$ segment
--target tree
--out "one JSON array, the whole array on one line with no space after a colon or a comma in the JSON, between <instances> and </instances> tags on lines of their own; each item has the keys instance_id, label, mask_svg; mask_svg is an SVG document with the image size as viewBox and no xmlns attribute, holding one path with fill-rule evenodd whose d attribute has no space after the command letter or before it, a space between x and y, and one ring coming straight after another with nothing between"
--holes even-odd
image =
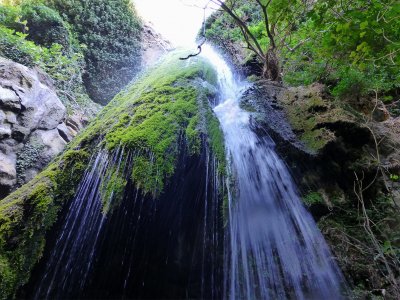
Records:
<instances>
[{"instance_id":1,"label":"tree","mask_svg":"<svg viewBox=\"0 0 400 300\"><path fill-rule=\"evenodd\" d=\"M293 27L295 27L299 19L307 12L307 8L311 5L308 0L256 0L240 1L230 0L226 1L220 0L210 0L210 3L218 5L231 17L239 28L248 49L255 53L257 57L261 60L263 67L262 75L266 78L275 81L281 81L282 77L281 66L281 62L279 56L280 50L284 47L289 47L286 41L289 37ZM255 5L261 12L261 21L254 25L254 20L245 14L242 14L240 8L244 5Z\"/></svg>"},{"instance_id":2,"label":"tree","mask_svg":"<svg viewBox=\"0 0 400 300\"><path fill-rule=\"evenodd\" d=\"M84 56L86 64L86 71L83 77L87 92L94 101L104 105L108 103L116 94L132 80L139 70L141 63L141 36L142 26L140 18L136 14L133 4L128 0L47 0L64 18L71 26L81 44L85 45L84 50Z\"/></svg>"}]
</instances>

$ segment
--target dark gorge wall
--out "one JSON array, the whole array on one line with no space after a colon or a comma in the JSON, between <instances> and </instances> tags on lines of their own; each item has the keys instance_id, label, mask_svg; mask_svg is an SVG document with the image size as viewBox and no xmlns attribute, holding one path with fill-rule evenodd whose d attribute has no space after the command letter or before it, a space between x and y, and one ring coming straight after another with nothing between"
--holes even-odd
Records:
<instances>
[{"instance_id":1,"label":"dark gorge wall","mask_svg":"<svg viewBox=\"0 0 400 300\"><path fill-rule=\"evenodd\" d=\"M156 200L143 194L130 179L126 186L121 204L108 214L96 240L96 236L81 242L87 244L80 249L84 252L93 251L93 262L89 262L90 258L84 256L74 261L69 270L71 274L56 271L56 263L51 267L46 266L56 246L56 242L60 235L69 209L65 210L56 229L49 234L48 243L43 258L33 272L30 282L20 293L20 297L29 299L34 295L38 298L55 298L59 299L80 298L188 298L221 298L221 285L222 232L221 189L217 168L217 162L204 140L200 155L190 155L186 144L182 142L176 169L165 190ZM83 276L80 264L93 263L83 286ZM61 266L69 264L69 255L61 255L57 257ZM42 293L36 294L40 288ZM51 285L51 291L46 290ZM68 244L67 240L61 244Z\"/></svg>"}]
</instances>

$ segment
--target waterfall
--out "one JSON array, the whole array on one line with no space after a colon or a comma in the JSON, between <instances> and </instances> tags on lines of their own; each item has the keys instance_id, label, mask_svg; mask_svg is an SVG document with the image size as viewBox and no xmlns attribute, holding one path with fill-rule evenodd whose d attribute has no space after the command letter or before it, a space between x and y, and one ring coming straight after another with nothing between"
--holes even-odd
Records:
<instances>
[{"instance_id":1,"label":"waterfall","mask_svg":"<svg viewBox=\"0 0 400 300\"><path fill-rule=\"evenodd\" d=\"M102 150L94 154L74 198L66 207L46 246L47 250L25 290L28 299L101 299L175 298L219 299L223 296L221 287L223 234L221 218L220 176L218 172L218 162L207 146L206 137L203 137L201 154L193 157L189 152L184 136L180 136L179 141L180 149L175 172L164 192L156 199L142 193L130 178L135 156L138 152L118 149L110 153ZM126 182L122 199L117 203L109 193L104 193L104 188L115 170Z\"/></svg>"},{"instance_id":2,"label":"waterfall","mask_svg":"<svg viewBox=\"0 0 400 300\"><path fill-rule=\"evenodd\" d=\"M249 127L249 113L240 108L239 100L248 83L236 79L223 59L209 46L204 45L202 54L209 59L217 71L220 88L220 96L219 103L214 109L224 133L231 176L235 184L229 194L224 263L224 297L230 299L340 299L345 297L346 284L322 235L312 217L303 205L287 168L274 149L274 142L268 137L259 137Z\"/></svg>"},{"instance_id":3,"label":"waterfall","mask_svg":"<svg viewBox=\"0 0 400 300\"><path fill-rule=\"evenodd\" d=\"M267 137L259 137L250 129L248 113L240 108L238 100L249 84L236 78L224 60L208 45L204 45L202 54L209 59L217 71L220 90L219 101L214 109L224 132L229 170L228 196L222 204L223 185L216 158L208 146L207 137L203 136L200 154L190 154L184 135L177 141L179 148L174 175L170 178L162 194L155 199L139 190L130 176L138 150L117 149L110 153L102 149L94 154L75 196L66 207L46 247L46 253L36 270L37 278L33 276L25 294L36 299L119 299L123 298L258 299L345 299L346 284L323 238L311 216L302 204L293 181L284 163L275 152L273 141ZM114 193L106 187L117 176L123 183L121 198L116 201ZM226 211L222 219L222 206Z\"/></svg>"},{"instance_id":4,"label":"waterfall","mask_svg":"<svg viewBox=\"0 0 400 300\"><path fill-rule=\"evenodd\" d=\"M93 264L95 251L106 217L102 212L104 208L101 200L102 192L101 186L107 181L107 170L115 166L120 169L122 159L124 155L123 150L118 149L111 155L104 150L100 151L92 157L91 161L75 196L71 203L60 230L55 245L47 262L38 284L33 299L63 298L72 293L81 289L85 286L87 278ZM106 201L105 205L109 205L109 201Z\"/></svg>"}]
</instances>

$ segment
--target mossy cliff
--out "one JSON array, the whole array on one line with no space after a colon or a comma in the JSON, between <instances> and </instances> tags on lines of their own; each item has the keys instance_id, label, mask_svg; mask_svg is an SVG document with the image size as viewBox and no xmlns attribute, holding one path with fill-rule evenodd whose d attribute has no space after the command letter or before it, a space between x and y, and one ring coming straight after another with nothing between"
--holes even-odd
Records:
<instances>
[{"instance_id":1,"label":"mossy cliff","mask_svg":"<svg viewBox=\"0 0 400 300\"><path fill-rule=\"evenodd\" d=\"M44 171L33 180L0 202L0 299L12 298L18 288L25 284L29 278L31 270L43 254L46 234L55 222L63 205L73 198L77 187L90 161L91 156L101 149L105 149L111 152L124 149L134 155L130 178L142 193L155 197L161 194L168 180L174 173L179 152L183 144L193 156L199 154L204 143L208 144L219 162L221 175L224 169L224 155L223 137L219 129L219 125L210 108L208 102L214 95L215 75L213 69L204 60L197 58L187 61L179 61L179 54L175 53L166 58L162 63L143 75L141 79L116 96L112 101L85 130L69 145L69 149L61 155ZM119 195L126 181L118 176L117 170L110 170L109 181L104 187L105 199L112 193ZM109 206L103 206L105 213L109 210Z\"/></svg>"}]
</instances>

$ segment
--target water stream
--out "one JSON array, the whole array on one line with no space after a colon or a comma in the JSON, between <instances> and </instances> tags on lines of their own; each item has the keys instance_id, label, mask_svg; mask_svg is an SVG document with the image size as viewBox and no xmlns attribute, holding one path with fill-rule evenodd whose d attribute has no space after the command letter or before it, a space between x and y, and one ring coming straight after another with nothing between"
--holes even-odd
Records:
<instances>
[{"instance_id":1,"label":"water stream","mask_svg":"<svg viewBox=\"0 0 400 300\"><path fill-rule=\"evenodd\" d=\"M323 237L309 212L305 209L300 199L294 182L284 162L279 158L274 149L274 142L268 137L260 137L251 130L249 124L249 113L240 108L239 100L248 83L236 79L227 64L212 48L206 45L203 50L203 55L209 59L217 71L220 88L220 96L219 103L214 109L223 129L227 151L227 159L230 161L231 184L235 188L229 192L228 215L228 225L226 229L224 272L224 298L231 299L341 299L345 286L343 278L335 263Z\"/></svg>"}]
</instances>

